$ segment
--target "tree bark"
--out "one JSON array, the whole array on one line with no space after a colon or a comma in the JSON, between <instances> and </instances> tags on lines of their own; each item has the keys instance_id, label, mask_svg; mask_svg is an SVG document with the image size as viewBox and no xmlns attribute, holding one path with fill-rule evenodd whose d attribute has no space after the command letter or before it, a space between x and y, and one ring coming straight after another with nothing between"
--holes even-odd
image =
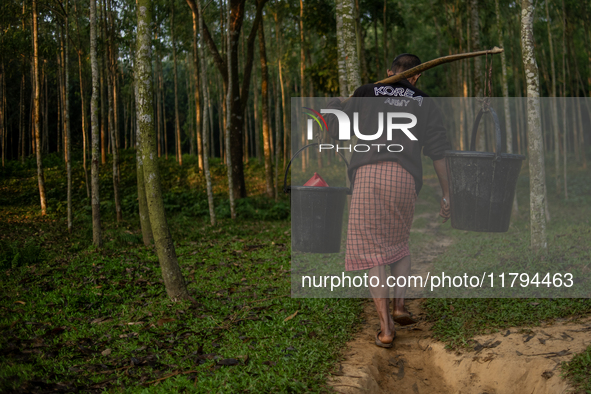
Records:
<instances>
[{"instance_id":1,"label":"tree bark","mask_svg":"<svg viewBox=\"0 0 591 394\"><path fill-rule=\"evenodd\" d=\"M568 152L567 147L567 118L566 114L567 112L566 101L563 97L562 101L563 125L563 172L563 184L564 194L565 200L568 200L567 179L567 156ZM566 50L567 52L566 43L566 17L564 0L562 0L562 21L563 33L562 37L563 61L563 85L562 96L566 98L566 81L567 77L566 62Z\"/></svg>"},{"instance_id":2,"label":"tree bark","mask_svg":"<svg viewBox=\"0 0 591 394\"><path fill-rule=\"evenodd\" d=\"M279 120L282 112L283 116L283 164L282 168L285 168L287 160L288 142L290 125L288 125L287 110L285 102L285 92L282 74L282 43L281 39L282 35L281 31L282 25L282 21L279 17L278 13L274 13L275 25L278 55L277 53L278 86L277 97L276 97L278 112L276 112L276 116ZM277 143L280 144L280 135L279 131L280 127L280 121L278 120L277 123ZM278 160L276 160L276 173L279 169ZM277 186L276 195L278 192L279 186ZM278 153L281 148L277 148Z\"/></svg>"},{"instance_id":3,"label":"tree bark","mask_svg":"<svg viewBox=\"0 0 591 394\"><path fill-rule=\"evenodd\" d=\"M257 75L256 71L253 76L254 89L254 99L253 103L254 117L254 122L255 150L256 156L259 161L262 159L262 153L260 147L260 123L258 105L259 100Z\"/></svg>"},{"instance_id":4,"label":"tree bark","mask_svg":"<svg viewBox=\"0 0 591 394\"><path fill-rule=\"evenodd\" d=\"M135 74L138 82L137 113L139 151L144 169L144 181L150 222L164 282L168 296L174 301L184 299L190 299L178 262L173 241L166 220L162 196L159 171L156 156L156 146L153 116L153 97L151 75L151 52L152 4L151 0L138 0L137 49Z\"/></svg>"},{"instance_id":5,"label":"tree bark","mask_svg":"<svg viewBox=\"0 0 591 394\"><path fill-rule=\"evenodd\" d=\"M76 28L78 36L78 47L76 51L77 53L79 72L79 83L81 102L81 120L83 143L83 169L85 177L85 181L87 194L87 198L90 198L90 186L88 177L87 160L87 130L86 111L84 89L82 71L83 68L82 63L82 49L80 36L80 32L78 20L78 16L76 16ZM77 12L77 6L76 9Z\"/></svg>"},{"instance_id":6,"label":"tree bark","mask_svg":"<svg viewBox=\"0 0 591 394\"><path fill-rule=\"evenodd\" d=\"M47 212L47 204L45 188L45 184L42 160L40 124L40 93L41 89L40 85L39 64L38 26L37 0L32 0L33 27L34 66L34 80L35 86L34 109L34 122L37 171L38 185L40 197L41 213L44 217ZM3 111L0 110L0 119L2 130L3 128Z\"/></svg>"},{"instance_id":7,"label":"tree bark","mask_svg":"<svg viewBox=\"0 0 591 394\"><path fill-rule=\"evenodd\" d=\"M354 5L352 0L337 0L336 7L337 14L342 20L342 24L341 37L336 40L342 40L345 44L347 79L348 93L351 94L361 85L360 69L357 48L355 44L357 40L356 31L355 26Z\"/></svg>"},{"instance_id":8,"label":"tree bark","mask_svg":"<svg viewBox=\"0 0 591 394\"><path fill-rule=\"evenodd\" d=\"M142 235L142 239L145 246L149 246L153 240L153 235L150 221L147 198L146 195L146 185L144 181L144 166L143 164L141 147L138 145L141 138L139 127L136 130L136 163L137 185L137 189L139 210L140 226ZM135 81L134 86L134 92L137 98L138 94L138 81ZM135 117L139 119L140 113L138 112Z\"/></svg>"},{"instance_id":9,"label":"tree bark","mask_svg":"<svg viewBox=\"0 0 591 394\"><path fill-rule=\"evenodd\" d=\"M536 251L547 250L545 203L545 181L544 154L540 115L539 82L538 70L534 53L533 19L534 13L533 0L522 0L521 23L521 39L523 62L527 85L528 145L530 184L530 219L531 247Z\"/></svg>"},{"instance_id":10,"label":"tree bark","mask_svg":"<svg viewBox=\"0 0 591 394\"><path fill-rule=\"evenodd\" d=\"M480 34L479 23L478 0L470 0L471 24L472 51L480 51ZM474 91L475 97L483 97L482 74L482 63L480 58L476 57L474 60ZM485 137L484 133L479 133L477 143L477 151L486 151L485 142Z\"/></svg>"},{"instance_id":11,"label":"tree bark","mask_svg":"<svg viewBox=\"0 0 591 394\"><path fill-rule=\"evenodd\" d=\"M63 88L64 104L65 136L65 153L67 177L67 220L68 232L72 233L72 183L71 156L71 139L69 101L69 47L69 19L68 15L69 2L66 0L66 7L64 47L63 60L64 58L64 76L63 80L64 90Z\"/></svg>"},{"instance_id":12,"label":"tree bark","mask_svg":"<svg viewBox=\"0 0 591 394\"><path fill-rule=\"evenodd\" d=\"M342 11L336 11L336 25L338 60L339 91L341 97L348 97L349 93L347 83L347 75L346 58L345 43L343 39L342 40L343 34L343 21L342 17L343 15ZM339 3L337 3L337 7L339 7Z\"/></svg>"},{"instance_id":13,"label":"tree bark","mask_svg":"<svg viewBox=\"0 0 591 394\"><path fill-rule=\"evenodd\" d=\"M179 165L182 166L181 134L180 133L180 124L178 108L178 89L177 66L176 45L174 35L174 0L171 0L171 27L170 31L173 56L173 67L174 89L175 115L175 125L176 147L176 154Z\"/></svg>"},{"instance_id":14,"label":"tree bark","mask_svg":"<svg viewBox=\"0 0 591 394\"><path fill-rule=\"evenodd\" d=\"M546 1L545 4L547 24L550 56L551 72L552 81L551 82L551 92L552 100L551 104L554 144L555 181L556 185L556 193L560 194L561 185L560 178L560 152L558 116L556 93L556 82L555 59L553 44L553 40L551 28L551 22L549 14L549 1Z\"/></svg>"},{"instance_id":15,"label":"tree bark","mask_svg":"<svg viewBox=\"0 0 591 394\"><path fill-rule=\"evenodd\" d=\"M211 177L209 166L209 140L206 126L211 103L209 98L207 74L207 70L205 60L205 52L203 49L203 42L199 47L199 57L201 64L201 72L204 100L204 105L203 122L201 123L202 129L203 150L202 148L204 170L205 174L208 202L210 217L210 222L212 226L216 226L216 220ZM200 0L196 0L199 17L199 31L203 31L204 22ZM198 86L198 81L195 81L195 85ZM200 75L195 74L195 78Z\"/></svg>"},{"instance_id":16,"label":"tree bark","mask_svg":"<svg viewBox=\"0 0 591 394\"><path fill-rule=\"evenodd\" d=\"M507 74L507 69L505 52L503 51L501 54L502 80L503 99L505 116L506 142L506 149L507 153L512 154L513 152L513 140L511 120ZM495 6L498 35L498 39L500 47L504 48L503 30L502 29L500 14L499 0L495 0ZM517 196L515 194L513 204L513 211L518 213L518 207Z\"/></svg>"},{"instance_id":17,"label":"tree bark","mask_svg":"<svg viewBox=\"0 0 591 394\"><path fill-rule=\"evenodd\" d=\"M91 117L91 163L92 201L93 245L96 247L102 247L102 241L100 215L99 178L99 142L101 139L99 127L99 104L98 100L100 86L99 81L99 72L97 56L97 51L96 0L90 0L90 51L92 75Z\"/></svg>"},{"instance_id":18,"label":"tree bark","mask_svg":"<svg viewBox=\"0 0 591 394\"><path fill-rule=\"evenodd\" d=\"M266 54L264 32L264 25L262 22L259 27L259 48L261 67L262 80L261 81L262 105L262 121L263 139L264 153L265 171L266 193L269 198L273 198L274 194L271 151L270 134L269 107L268 74Z\"/></svg>"},{"instance_id":19,"label":"tree bark","mask_svg":"<svg viewBox=\"0 0 591 394\"><path fill-rule=\"evenodd\" d=\"M197 50L197 45L199 33L203 29L199 28L199 15L198 10L194 13L192 8L193 36L193 55L194 65L193 70L194 88L195 122L195 128L197 144L197 152L199 159L199 168L203 170L205 165L204 160L203 141L204 137L201 132L201 123L207 123L204 114L202 120L200 96L200 80L199 76L200 72L199 58L202 52ZM207 87L203 86L204 95ZM212 112L210 107L208 111L209 115ZM205 67L204 72L208 72ZM210 142L213 146L213 141ZM205 43L201 42L203 46ZM206 105L210 104L208 101Z\"/></svg>"},{"instance_id":20,"label":"tree bark","mask_svg":"<svg viewBox=\"0 0 591 394\"><path fill-rule=\"evenodd\" d=\"M225 137L226 159L228 183L228 188L231 218L236 219L235 204L236 191L234 187L234 170L232 163L238 159L241 168L242 162L242 149L237 150L235 146L240 144L242 140L240 133L238 133L239 137L238 141L231 142L232 133L233 109L236 104L234 101L234 80L233 75L235 71L234 62L236 60L232 55L233 44L237 41L237 37L232 37L237 33L236 30L229 29L227 33L227 57L226 61L227 69L227 84L226 107L226 122ZM227 8L227 24L231 27L232 20L231 6ZM238 190L238 196L240 197L240 190ZM229 5L230 0L227 1Z\"/></svg>"}]
</instances>

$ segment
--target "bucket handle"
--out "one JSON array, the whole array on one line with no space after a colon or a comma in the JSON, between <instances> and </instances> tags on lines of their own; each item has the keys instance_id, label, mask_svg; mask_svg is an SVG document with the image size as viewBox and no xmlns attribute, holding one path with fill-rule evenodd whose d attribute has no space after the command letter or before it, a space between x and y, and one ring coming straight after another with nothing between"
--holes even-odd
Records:
<instances>
[{"instance_id":1,"label":"bucket handle","mask_svg":"<svg viewBox=\"0 0 591 394\"><path fill-rule=\"evenodd\" d=\"M495 130L496 144L496 148L495 153L497 156L504 152L502 150L501 130L498 117L496 113L492 107L488 106L487 108L482 108L477 115L474 124L471 137L470 151L475 151L476 139L477 132L479 124L483 114L486 112L490 112L493 118Z\"/></svg>"},{"instance_id":2,"label":"bucket handle","mask_svg":"<svg viewBox=\"0 0 591 394\"><path fill-rule=\"evenodd\" d=\"M285 193L289 193L290 189L291 188L286 185L287 179L287 175L291 165L292 161L304 150L310 147L320 145L319 143L313 143L305 146L298 150L293 156L290 160L287 167L286 168L284 176L284 181L283 192ZM344 161L347 166L347 168L349 167L349 163L345 157L341 152L337 152L341 157Z\"/></svg>"}]
</instances>

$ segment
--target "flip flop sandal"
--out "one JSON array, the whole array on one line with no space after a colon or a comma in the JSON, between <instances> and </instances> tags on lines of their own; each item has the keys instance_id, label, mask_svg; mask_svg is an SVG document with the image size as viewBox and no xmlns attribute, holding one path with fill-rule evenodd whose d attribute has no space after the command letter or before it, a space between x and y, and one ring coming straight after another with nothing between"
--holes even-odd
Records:
<instances>
[{"instance_id":1,"label":"flip flop sandal","mask_svg":"<svg viewBox=\"0 0 591 394\"><path fill-rule=\"evenodd\" d=\"M384 343L379 340L379 335L381 334L381 330L378 330L376 334L375 341L376 346L384 348L391 348L393 347L393 343L396 336L395 332L394 334L394 337L391 343Z\"/></svg>"},{"instance_id":2,"label":"flip flop sandal","mask_svg":"<svg viewBox=\"0 0 591 394\"><path fill-rule=\"evenodd\" d=\"M413 318L411 313L403 313L401 314L393 315L393 320L402 326L405 326L417 323L418 321Z\"/></svg>"}]
</instances>

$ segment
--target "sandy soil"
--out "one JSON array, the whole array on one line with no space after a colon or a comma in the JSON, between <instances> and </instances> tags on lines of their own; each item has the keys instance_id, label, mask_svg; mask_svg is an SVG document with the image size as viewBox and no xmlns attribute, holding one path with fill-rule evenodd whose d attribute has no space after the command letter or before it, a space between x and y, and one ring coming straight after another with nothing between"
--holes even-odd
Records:
<instances>
[{"instance_id":1,"label":"sandy soil","mask_svg":"<svg viewBox=\"0 0 591 394\"><path fill-rule=\"evenodd\" d=\"M422 299L407 300L408 309L420 320L416 325L398 328L394 347L389 349L380 348L374 345L375 334L380 324L372 301L367 301L364 311L364 325L353 340L347 344L343 360L329 382L336 392L350 394L368 393L493 394L518 393L566 393L569 389L567 382L560 377L560 363L569 360L573 355L582 351L591 343L591 318L574 322L563 320L551 325L529 328L511 328L502 332L474 338L476 345L474 351L453 352L445 349L444 344L433 339L430 324L424 321L425 315L421 308ZM439 234L436 216L428 217L430 225L417 231L428 231L437 238L413 257L413 274L423 274L430 270L432 260L450 244L451 240Z\"/></svg>"},{"instance_id":2,"label":"sandy soil","mask_svg":"<svg viewBox=\"0 0 591 394\"><path fill-rule=\"evenodd\" d=\"M430 324L423 321L424 315L420 308L421 300L411 300L408 304L411 311L421 319L418 324L398 329L394 347L390 349L380 348L374 345L375 333L380 326L371 300L366 304L364 315L366 322L363 328L348 345L339 369L329 382L337 392L354 394L363 393L459 393L499 394L510 393L566 393L569 389L567 382L560 377L559 363L570 360L573 355L582 351L591 343L591 317L577 322L564 321L545 326L529 328L511 328L499 333L475 337L475 351L457 352L446 350L444 345L431 337Z\"/></svg>"}]
</instances>

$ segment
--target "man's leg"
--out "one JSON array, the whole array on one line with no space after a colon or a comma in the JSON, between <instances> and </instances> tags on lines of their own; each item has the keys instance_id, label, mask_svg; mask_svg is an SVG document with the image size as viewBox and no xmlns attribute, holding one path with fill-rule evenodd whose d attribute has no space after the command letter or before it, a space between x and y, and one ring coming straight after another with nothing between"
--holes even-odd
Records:
<instances>
[{"instance_id":1,"label":"man's leg","mask_svg":"<svg viewBox=\"0 0 591 394\"><path fill-rule=\"evenodd\" d=\"M400 287L396 286L394 290L394 302L393 311L394 315L400 314L404 314L408 313L404 307L405 295L408 285L408 278L410 274L411 262L410 255L403 258L395 263L391 265L391 275L396 278L402 276L406 278L406 287Z\"/></svg>"},{"instance_id":2,"label":"man's leg","mask_svg":"<svg viewBox=\"0 0 591 394\"><path fill-rule=\"evenodd\" d=\"M386 266L377 266L369 270L368 275L370 279L374 276L379 278L379 285L376 287L370 287L370 292L373 298L380 321L381 333L378 339L384 343L391 343L395 336L395 331L393 318L389 311L389 307L390 301L388 288L386 284L387 276L387 272L391 270Z\"/></svg>"}]
</instances>

